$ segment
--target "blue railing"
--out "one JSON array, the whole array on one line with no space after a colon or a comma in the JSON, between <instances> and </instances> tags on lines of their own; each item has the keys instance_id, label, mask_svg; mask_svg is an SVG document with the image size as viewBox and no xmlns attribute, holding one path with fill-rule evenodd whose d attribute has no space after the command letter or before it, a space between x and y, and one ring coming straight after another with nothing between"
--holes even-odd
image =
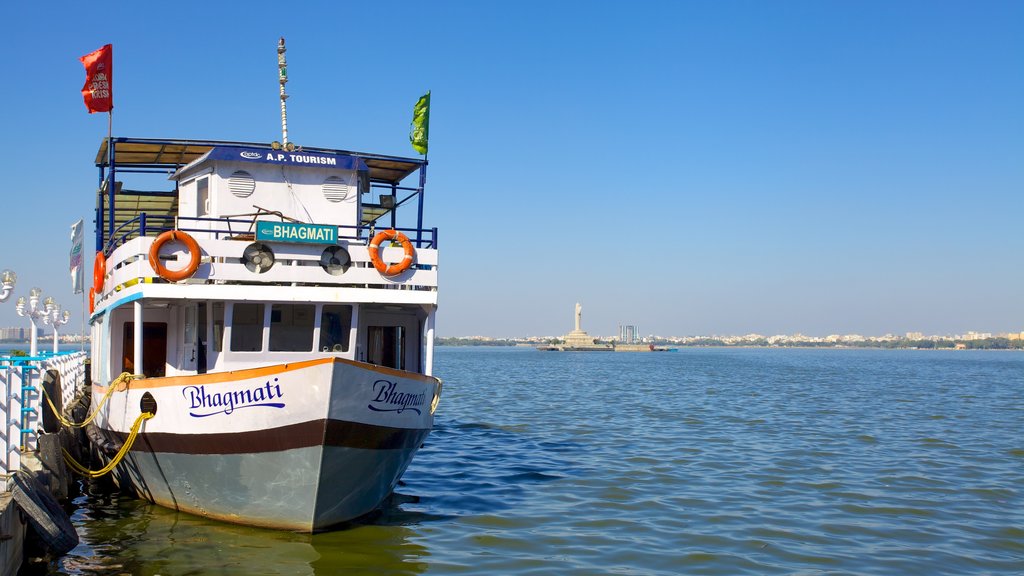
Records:
<instances>
[{"instance_id":1,"label":"blue railing","mask_svg":"<svg viewBox=\"0 0 1024 576\"><path fill-rule=\"evenodd\" d=\"M216 239L250 235L254 235L255 219L239 219L199 217L178 217L163 215L148 215L144 212L115 228L103 249L107 256L116 248L137 237L156 236L165 231L176 229L187 232L212 233ZM418 248L436 249L438 232L437 227L424 229L395 227L394 229L407 234ZM378 228L393 229L389 227L369 225L339 225L339 239L362 241L368 241ZM211 223L219 226L201 227L194 227L198 223Z\"/></svg>"},{"instance_id":2,"label":"blue railing","mask_svg":"<svg viewBox=\"0 0 1024 576\"><path fill-rule=\"evenodd\" d=\"M85 352L41 353L35 356L0 357L0 402L4 403L0 414L0 466L8 473L20 468L21 452L36 450L42 410L42 376L47 370L56 369L61 375L60 381L61 387L57 392L61 398L63 406L69 406L72 399L84 384L84 368Z\"/></svg>"}]
</instances>

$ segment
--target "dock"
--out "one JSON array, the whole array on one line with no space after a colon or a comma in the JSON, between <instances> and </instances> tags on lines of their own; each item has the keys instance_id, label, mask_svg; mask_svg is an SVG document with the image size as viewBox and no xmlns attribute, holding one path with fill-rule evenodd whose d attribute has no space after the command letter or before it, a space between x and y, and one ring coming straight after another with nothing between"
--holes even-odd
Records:
<instances>
[{"instance_id":1,"label":"dock","mask_svg":"<svg viewBox=\"0 0 1024 576\"><path fill-rule=\"evenodd\" d=\"M573 352L666 352L676 351L678 349L646 344L625 344L607 343L609 344L571 345L547 345L537 347L537 350L544 351Z\"/></svg>"},{"instance_id":2,"label":"dock","mask_svg":"<svg viewBox=\"0 0 1024 576\"><path fill-rule=\"evenodd\" d=\"M77 403L87 386L85 351L20 357L14 356L0 356L0 413L3 419L0 434L0 458L3 469L0 473L0 574L16 574L23 563L26 543L34 539L53 553L64 553L78 543L78 537L60 503L67 500L72 477L64 462L63 449L71 445L72 439L54 413L53 407L62 415Z\"/></svg>"}]
</instances>

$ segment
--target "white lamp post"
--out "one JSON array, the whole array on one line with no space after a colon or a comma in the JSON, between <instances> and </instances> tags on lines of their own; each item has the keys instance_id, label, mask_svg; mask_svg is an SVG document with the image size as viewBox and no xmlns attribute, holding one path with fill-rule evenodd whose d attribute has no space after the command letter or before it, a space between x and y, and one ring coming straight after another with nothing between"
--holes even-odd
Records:
<instances>
[{"instance_id":1,"label":"white lamp post","mask_svg":"<svg viewBox=\"0 0 1024 576\"><path fill-rule=\"evenodd\" d=\"M30 356L35 357L37 354L37 341L39 325L43 323L45 317L54 305L52 297L47 299L41 307L39 302L42 292L41 288L31 288L30 295L27 305L25 297L19 297L16 304L16 311L19 316L28 317L31 322Z\"/></svg>"},{"instance_id":2,"label":"white lamp post","mask_svg":"<svg viewBox=\"0 0 1024 576\"><path fill-rule=\"evenodd\" d=\"M0 286L0 302L6 301L10 296L17 279L17 275L12 271L6 268L0 275L0 282L3 282Z\"/></svg>"},{"instance_id":3,"label":"white lamp post","mask_svg":"<svg viewBox=\"0 0 1024 576\"><path fill-rule=\"evenodd\" d=\"M70 319L70 312L65 309L62 313L60 304L56 304L51 308L47 307L48 312L44 317L44 323L49 324L53 327L54 332L53 337L53 353L57 354L59 350L59 339L58 328L68 323Z\"/></svg>"}]
</instances>

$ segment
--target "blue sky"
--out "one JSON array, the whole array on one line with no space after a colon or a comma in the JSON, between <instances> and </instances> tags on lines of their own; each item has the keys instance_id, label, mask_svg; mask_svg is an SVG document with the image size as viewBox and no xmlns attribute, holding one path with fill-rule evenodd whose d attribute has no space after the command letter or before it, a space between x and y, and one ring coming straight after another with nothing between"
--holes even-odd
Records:
<instances>
[{"instance_id":1,"label":"blue sky","mask_svg":"<svg viewBox=\"0 0 1024 576\"><path fill-rule=\"evenodd\" d=\"M106 114L87 115L79 93L85 74L77 58L107 43L114 44L114 133L119 136L271 141L280 138L275 46L281 34L289 45L289 136L299 144L414 156L407 137L412 105L425 90L433 90L426 222L440 228L442 290L439 335L558 335L572 328L574 302L583 303L583 328L595 335L615 335L618 324L637 324L643 334L840 333L1024 331L1024 3L1018 2L382 2L177 3L170 9L114 1L106 14L77 5L7 4L2 10L8 50L5 108L4 209L0 213L1 266L20 274L14 298L0 305L0 325L21 325L13 301L37 284L80 317L81 299L72 295L66 271L70 224L83 216L91 232L96 178L92 160L106 129Z\"/></svg>"}]
</instances>

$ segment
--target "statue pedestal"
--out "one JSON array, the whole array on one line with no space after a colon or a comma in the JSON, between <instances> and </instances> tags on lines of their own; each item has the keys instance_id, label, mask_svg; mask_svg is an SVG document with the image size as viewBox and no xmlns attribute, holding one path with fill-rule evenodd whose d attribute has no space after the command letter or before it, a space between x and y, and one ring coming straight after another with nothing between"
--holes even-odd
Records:
<instances>
[{"instance_id":1,"label":"statue pedestal","mask_svg":"<svg viewBox=\"0 0 1024 576\"><path fill-rule=\"evenodd\" d=\"M569 347L577 347L594 346L594 338L592 337L584 331L580 330L574 330L563 337L565 342L564 346Z\"/></svg>"}]
</instances>

